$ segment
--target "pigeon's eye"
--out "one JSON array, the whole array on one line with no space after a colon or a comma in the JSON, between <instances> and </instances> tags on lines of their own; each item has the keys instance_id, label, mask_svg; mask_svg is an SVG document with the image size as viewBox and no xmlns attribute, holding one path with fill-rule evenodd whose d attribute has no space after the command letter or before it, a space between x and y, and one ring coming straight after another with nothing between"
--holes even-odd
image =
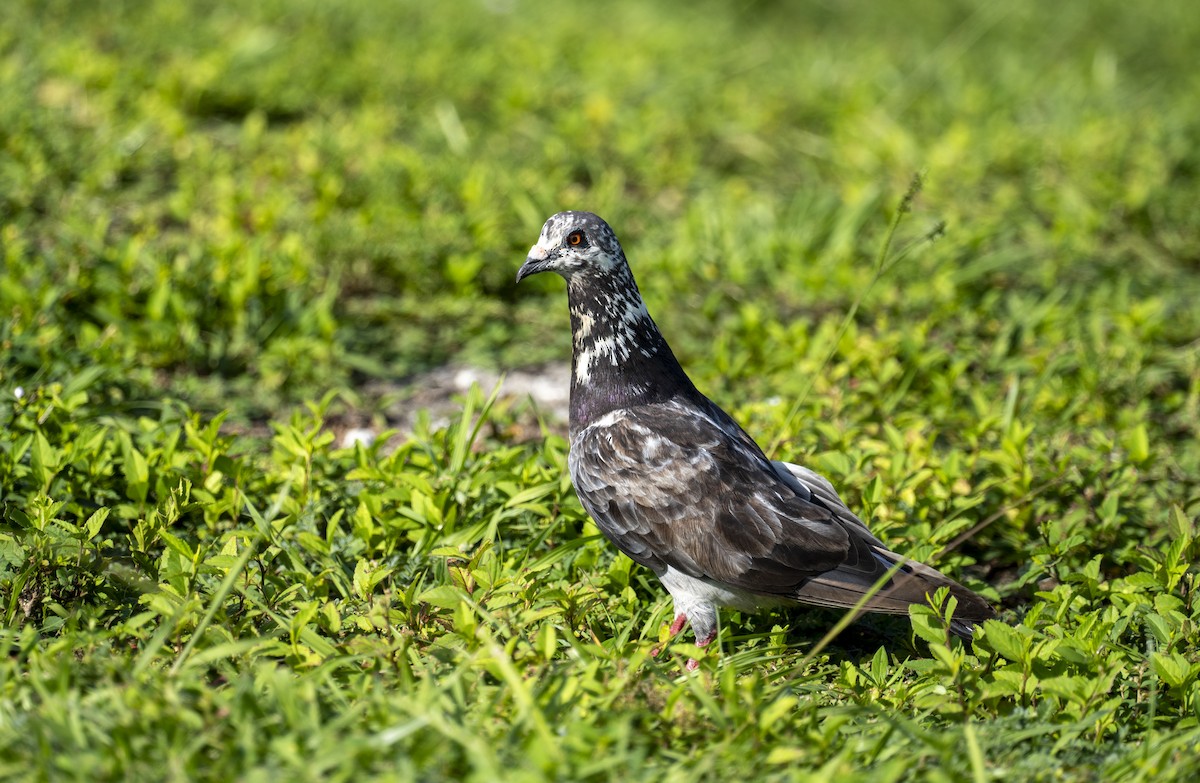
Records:
<instances>
[{"instance_id":1,"label":"pigeon's eye","mask_svg":"<svg viewBox=\"0 0 1200 783\"><path fill-rule=\"evenodd\" d=\"M584 233L580 231L574 231L567 236L566 241L569 246L576 247L583 247L587 245Z\"/></svg>"}]
</instances>

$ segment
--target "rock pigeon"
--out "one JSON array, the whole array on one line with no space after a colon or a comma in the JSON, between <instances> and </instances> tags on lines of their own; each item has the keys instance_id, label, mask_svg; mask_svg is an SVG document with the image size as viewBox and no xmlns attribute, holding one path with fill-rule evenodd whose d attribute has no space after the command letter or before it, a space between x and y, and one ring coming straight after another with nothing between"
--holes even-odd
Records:
<instances>
[{"instance_id":1,"label":"rock pigeon","mask_svg":"<svg viewBox=\"0 0 1200 783\"><path fill-rule=\"evenodd\" d=\"M865 604L864 611L903 614L944 586L958 600L950 629L968 639L976 624L995 615L987 601L934 569L891 552L845 504L829 481L805 467L769 459L756 442L724 411L698 391L680 365L647 310L617 238L605 220L588 212L566 211L550 217L517 274L517 282L538 272L556 272L566 280L573 343L569 414L569 473L583 506L609 540L634 561L653 570L674 600L675 619L669 631L672 637L689 623L701 648L716 638L718 606L750 611L788 602L850 609L894 566L899 568Z\"/></svg>"}]
</instances>

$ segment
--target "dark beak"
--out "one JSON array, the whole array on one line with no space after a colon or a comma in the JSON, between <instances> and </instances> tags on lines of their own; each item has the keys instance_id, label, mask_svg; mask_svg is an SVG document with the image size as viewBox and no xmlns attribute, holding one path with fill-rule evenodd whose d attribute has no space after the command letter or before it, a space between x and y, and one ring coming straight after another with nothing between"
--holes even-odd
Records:
<instances>
[{"instance_id":1,"label":"dark beak","mask_svg":"<svg viewBox=\"0 0 1200 783\"><path fill-rule=\"evenodd\" d=\"M548 271L553 260L546 252L535 246L526 260L517 272L516 281L518 284L525 278L532 275L543 272Z\"/></svg>"}]
</instances>

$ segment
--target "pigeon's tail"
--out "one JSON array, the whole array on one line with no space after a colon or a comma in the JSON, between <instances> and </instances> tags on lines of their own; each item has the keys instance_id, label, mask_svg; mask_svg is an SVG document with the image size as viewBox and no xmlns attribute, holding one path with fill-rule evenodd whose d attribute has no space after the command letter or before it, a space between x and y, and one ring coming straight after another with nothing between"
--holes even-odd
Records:
<instances>
[{"instance_id":1,"label":"pigeon's tail","mask_svg":"<svg viewBox=\"0 0 1200 783\"><path fill-rule=\"evenodd\" d=\"M870 593L876 582L899 563L899 568L885 584L868 598L860 611L907 615L909 606L915 604L927 605L936 591L944 586L957 601L950 625L951 631L965 640L971 640L975 625L995 616L994 610L983 598L933 568L874 545L875 568L838 568L810 580L793 596L799 601L815 605L837 608L851 608L866 594Z\"/></svg>"}]
</instances>

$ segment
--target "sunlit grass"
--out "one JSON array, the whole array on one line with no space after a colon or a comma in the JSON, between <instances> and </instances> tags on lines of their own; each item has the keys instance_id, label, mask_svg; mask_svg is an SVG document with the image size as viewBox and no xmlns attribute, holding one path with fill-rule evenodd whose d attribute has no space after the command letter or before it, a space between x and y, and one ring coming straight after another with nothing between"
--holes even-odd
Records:
<instances>
[{"instance_id":1,"label":"sunlit grass","mask_svg":"<svg viewBox=\"0 0 1200 783\"><path fill-rule=\"evenodd\" d=\"M322 780L1192 780L1200 750L1196 519L1200 509L1200 221L1195 206L1199 28L1191 4L871 3L375 3L364 0L114 4L15 0L0 5L0 632L0 775L31 779ZM664 645L672 607L651 574L615 553L578 506L566 475L561 421L487 388L459 397L450 423L346 448L334 435L344 421L395 427L406 381L449 362L509 369L567 360L570 334L559 280L511 281L545 217L567 207L600 212L620 235L651 311L694 380L775 454L826 473L890 546L949 572L1002 609L971 646L950 641L935 611L859 621L821 648L840 613L813 609L725 615L718 643L699 651L686 635ZM925 186L909 203L903 194L917 172Z\"/></svg>"}]
</instances>

